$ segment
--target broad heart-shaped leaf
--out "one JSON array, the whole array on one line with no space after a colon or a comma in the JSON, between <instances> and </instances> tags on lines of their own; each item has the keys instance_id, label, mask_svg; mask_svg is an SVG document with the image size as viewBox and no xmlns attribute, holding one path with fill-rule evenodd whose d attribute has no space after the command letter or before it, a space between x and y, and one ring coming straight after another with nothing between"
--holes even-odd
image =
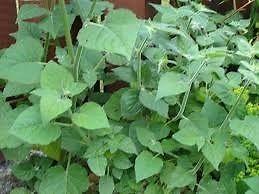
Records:
<instances>
[{"instance_id":1,"label":"broad heart-shaped leaf","mask_svg":"<svg viewBox=\"0 0 259 194\"><path fill-rule=\"evenodd\" d=\"M257 148L259 151L259 124L258 126L259 121L259 117L255 116L246 116L244 120L235 119L231 121L230 122L230 128L231 128L234 135L240 135L246 138L252 142Z\"/></svg>"},{"instance_id":2,"label":"broad heart-shaped leaf","mask_svg":"<svg viewBox=\"0 0 259 194\"><path fill-rule=\"evenodd\" d=\"M35 105L28 108L21 113L17 118L13 124L12 128L10 131L11 134L26 142L30 144L34 144L47 145L52 142L56 140L61 134L60 128L57 126L52 124L44 125L42 123L40 111L39 107Z\"/></svg>"},{"instance_id":3,"label":"broad heart-shaped leaf","mask_svg":"<svg viewBox=\"0 0 259 194\"><path fill-rule=\"evenodd\" d=\"M202 149L202 153L213 166L217 171L220 163L224 158L226 150L225 144L226 142L227 133L225 133L222 131L218 131L212 136L211 141L207 141Z\"/></svg>"},{"instance_id":4,"label":"broad heart-shaped leaf","mask_svg":"<svg viewBox=\"0 0 259 194\"><path fill-rule=\"evenodd\" d=\"M163 154L162 146L161 146L160 142L157 141L153 132L148 129L144 127L137 127L136 129L137 137L139 141L142 145L147 147L151 150L160 154Z\"/></svg>"},{"instance_id":5,"label":"broad heart-shaped leaf","mask_svg":"<svg viewBox=\"0 0 259 194\"><path fill-rule=\"evenodd\" d=\"M87 103L82 106L81 107L79 112L72 115L72 120L77 126L90 130L92 130L104 128L109 128L110 126L108 120L104 111L102 107L99 105L93 102L88 102L90 103Z\"/></svg>"},{"instance_id":6,"label":"broad heart-shaped leaf","mask_svg":"<svg viewBox=\"0 0 259 194\"><path fill-rule=\"evenodd\" d=\"M116 167L118 169L129 169L132 165L131 161L129 159L126 154L125 154L121 152L117 152L113 158L112 157L114 167Z\"/></svg>"},{"instance_id":7,"label":"broad heart-shaped leaf","mask_svg":"<svg viewBox=\"0 0 259 194\"><path fill-rule=\"evenodd\" d=\"M127 136L122 134L118 134L112 138L111 139L108 144L109 144L109 148L112 153L117 152L115 151L120 150L126 153L131 154L136 154L138 153L136 147L136 146L131 138Z\"/></svg>"},{"instance_id":8,"label":"broad heart-shaped leaf","mask_svg":"<svg viewBox=\"0 0 259 194\"><path fill-rule=\"evenodd\" d=\"M163 194L164 193L161 187L162 186L157 185L159 184L150 183L146 188L144 194Z\"/></svg>"},{"instance_id":9,"label":"broad heart-shaped leaf","mask_svg":"<svg viewBox=\"0 0 259 194\"><path fill-rule=\"evenodd\" d=\"M17 147L23 143L21 140L11 134L10 131L11 128L13 123L21 111L18 109L12 110L10 106L0 101L0 149L5 148L13 148Z\"/></svg>"},{"instance_id":10,"label":"broad heart-shaped leaf","mask_svg":"<svg viewBox=\"0 0 259 194\"><path fill-rule=\"evenodd\" d=\"M49 13L49 11L48 10L33 4L24 4L24 6L23 4L19 10L17 19L18 21L19 23L19 21L33 18L45 15Z\"/></svg>"},{"instance_id":11,"label":"broad heart-shaped leaf","mask_svg":"<svg viewBox=\"0 0 259 194\"><path fill-rule=\"evenodd\" d=\"M120 54L124 56L129 60L131 56L138 34L141 24L140 22L133 13L127 10L120 9L116 10L110 12L106 18L103 24L96 24L90 23L80 30L78 37L79 44L90 49L109 52L109 53L113 53Z\"/></svg>"},{"instance_id":12,"label":"broad heart-shaped leaf","mask_svg":"<svg viewBox=\"0 0 259 194\"><path fill-rule=\"evenodd\" d=\"M166 187L172 189L177 188L181 188L195 182L195 178L196 178L189 169L186 169L181 166L175 166L169 163L170 164L165 165L165 166L162 171L160 178L161 182L165 183L168 186Z\"/></svg>"},{"instance_id":13,"label":"broad heart-shaped leaf","mask_svg":"<svg viewBox=\"0 0 259 194\"><path fill-rule=\"evenodd\" d=\"M36 85L32 84L26 85L8 81L8 82L5 86L3 93L3 94L5 98L14 96L18 96L19 95L28 93L36 87Z\"/></svg>"},{"instance_id":14,"label":"broad heart-shaped leaf","mask_svg":"<svg viewBox=\"0 0 259 194\"><path fill-rule=\"evenodd\" d=\"M173 135L173 138L177 140L179 142L185 145L192 146L196 145L198 146L198 150L200 150L205 143L206 142L204 141L209 139L213 131L209 128L208 124L208 120L206 117L199 113L193 113L187 118L185 118L180 121L179 128L180 130Z\"/></svg>"},{"instance_id":15,"label":"broad heart-shaped leaf","mask_svg":"<svg viewBox=\"0 0 259 194\"><path fill-rule=\"evenodd\" d=\"M121 106L120 102L121 96L125 89L121 89L118 91L113 93L107 102L105 103L104 108L105 111L108 117L114 120L119 121L122 115L121 112Z\"/></svg>"},{"instance_id":16,"label":"broad heart-shaped leaf","mask_svg":"<svg viewBox=\"0 0 259 194\"><path fill-rule=\"evenodd\" d=\"M35 176L36 172L34 168L33 164L27 161L28 162L24 162L17 164L16 163L13 167L12 165L12 172L16 178L17 177L20 180L24 181L28 181L32 179Z\"/></svg>"},{"instance_id":17,"label":"broad heart-shaped leaf","mask_svg":"<svg viewBox=\"0 0 259 194\"><path fill-rule=\"evenodd\" d=\"M28 62L38 62L40 61L43 54L44 50L39 40L27 37L19 41L7 48L1 58L1 62L5 62L6 67L10 67L11 64L14 64ZM1 64L2 66L2 63L0 63Z\"/></svg>"},{"instance_id":18,"label":"broad heart-shaped leaf","mask_svg":"<svg viewBox=\"0 0 259 194\"><path fill-rule=\"evenodd\" d=\"M251 194L258 194L259 177L259 176L253 176L255 177L251 177L247 178L244 180L246 184L250 187L251 191Z\"/></svg>"},{"instance_id":19,"label":"broad heart-shaped leaf","mask_svg":"<svg viewBox=\"0 0 259 194\"><path fill-rule=\"evenodd\" d=\"M40 146L40 150L46 155L50 158L56 160L56 161L60 161L62 153L61 144L61 142L59 138L58 140L53 142L49 144L44 146Z\"/></svg>"},{"instance_id":20,"label":"broad heart-shaped leaf","mask_svg":"<svg viewBox=\"0 0 259 194\"><path fill-rule=\"evenodd\" d=\"M134 89L129 89L123 93L120 100L121 108L121 112L122 116L126 117L132 117L137 115L142 109L143 108L139 101L139 91L138 91Z\"/></svg>"},{"instance_id":21,"label":"broad heart-shaped leaf","mask_svg":"<svg viewBox=\"0 0 259 194\"><path fill-rule=\"evenodd\" d=\"M104 176L105 174L105 172L107 164L107 159L103 156L96 156L98 157L90 158L87 160L88 165L92 172L96 174L98 176Z\"/></svg>"},{"instance_id":22,"label":"broad heart-shaped leaf","mask_svg":"<svg viewBox=\"0 0 259 194\"><path fill-rule=\"evenodd\" d=\"M43 48L40 41L36 40L32 38L24 38L13 45L6 50L0 60L0 78L10 80L8 81L13 81L18 83L27 84L39 83L40 73L43 67L44 63L40 63L41 57L43 54Z\"/></svg>"},{"instance_id":23,"label":"broad heart-shaped leaf","mask_svg":"<svg viewBox=\"0 0 259 194\"><path fill-rule=\"evenodd\" d=\"M74 79L71 73L64 67L54 62L50 62L44 69L42 72L41 76L41 80L40 82L43 89L53 90L56 91L61 94L66 95L74 96L80 93L85 89L87 85L86 84L78 83L74 82Z\"/></svg>"},{"instance_id":24,"label":"broad heart-shaped leaf","mask_svg":"<svg viewBox=\"0 0 259 194\"><path fill-rule=\"evenodd\" d=\"M15 188L9 193L12 194L30 194L32 193L28 190L22 187L18 187L20 188Z\"/></svg>"},{"instance_id":25,"label":"broad heart-shaped leaf","mask_svg":"<svg viewBox=\"0 0 259 194\"><path fill-rule=\"evenodd\" d=\"M0 78L9 80L10 81L19 83L24 84L34 84L39 83L40 77L41 72L45 64L46 63L36 62L26 62L24 63L19 63L12 65L11 64L9 68L2 69L0 74Z\"/></svg>"},{"instance_id":26,"label":"broad heart-shaped leaf","mask_svg":"<svg viewBox=\"0 0 259 194\"><path fill-rule=\"evenodd\" d=\"M99 193L102 194L113 194L114 186L114 182L113 177L109 176L104 176L100 178L99 183Z\"/></svg>"},{"instance_id":27,"label":"broad heart-shaped leaf","mask_svg":"<svg viewBox=\"0 0 259 194\"><path fill-rule=\"evenodd\" d=\"M189 81L185 75L179 73L173 72L167 72L161 76L158 87L157 95L156 98L157 100L168 96L178 95L187 91L189 86Z\"/></svg>"},{"instance_id":28,"label":"broad heart-shaped leaf","mask_svg":"<svg viewBox=\"0 0 259 194\"><path fill-rule=\"evenodd\" d=\"M70 99L64 98L58 95L48 95L41 97L40 103L40 107L41 115L43 123L47 123L58 116L66 111L72 106L72 102Z\"/></svg>"},{"instance_id":29,"label":"broad heart-shaped leaf","mask_svg":"<svg viewBox=\"0 0 259 194\"><path fill-rule=\"evenodd\" d=\"M89 186L89 182L87 177L87 173L85 169L81 166L77 164L73 164L69 166L67 173L66 172L62 166L56 166L49 169L47 171L42 180L40 184L39 191L40 194L81 194L84 192L86 192Z\"/></svg>"},{"instance_id":30,"label":"broad heart-shaped leaf","mask_svg":"<svg viewBox=\"0 0 259 194\"><path fill-rule=\"evenodd\" d=\"M76 13L79 15L85 20L89 19L88 15L91 10L91 5L92 7L93 2L89 0L78 0L74 2L79 2L80 7L77 6L77 4L75 5L76 9ZM99 16L103 14L103 12L108 11L113 8L113 4L107 1L97 1L95 5L95 8L92 14L92 17ZM92 19L91 17L90 19Z\"/></svg>"},{"instance_id":31,"label":"broad heart-shaped leaf","mask_svg":"<svg viewBox=\"0 0 259 194\"><path fill-rule=\"evenodd\" d=\"M222 123L225 118L227 113L226 113L225 109L213 101L211 99L207 98L201 112L203 116L207 117L209 121L209 126L211 127L215 127Z\"/></svg>"},{"instance_id":32,"label":"broad heart-shaped leaf","mask_svg":"<svg viewBox=\"0 0 259 194\"><path fill-rule=\"evenodd\" d=\"M51 13L46 17L39 22L39 28L43 30L44 32L49 33L53 37L51 38L56 39L57 36L61 36L64 35L64 31L62 31L64 28L63 15L62 9L60 5L56 5ZM75 18L76 17L72 14L68 14L68 23L71 28L71 26L72 24Z\"/></svg>"},{"instance_id":33,"label":"broad heart-shaped leaf","mask_svg":"<svg viewBox=\"0 0 259 194\"><path fill-rule=\"evenodd\" d=\"M153 154L147 151L144 151L140 153L136 159L135 164L135 169L136 181L138 182L159 173L161 170L163 166L163 161L159 158L152 155Z\"/></svg>"},{"instance_id":34,"label":"broad heart-shaped leaf","mask_svg":"<svg viewBox=\"0 0 259 194\"><path fill-rule=\"evenodd\" d=\"M160 115L166 118L168 118L168 115L169 105L162 100L156 100L156 98L152 93L145 90L141 90L141 91L139 95L140 102L147 108L151 110L155 111Z\"/></svg>"}]
</instances>

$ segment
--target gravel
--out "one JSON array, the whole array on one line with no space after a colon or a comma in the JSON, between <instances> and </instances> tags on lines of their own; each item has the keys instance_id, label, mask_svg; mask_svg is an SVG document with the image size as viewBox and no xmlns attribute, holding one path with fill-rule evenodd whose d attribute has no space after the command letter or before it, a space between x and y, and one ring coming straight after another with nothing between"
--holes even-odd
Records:
<instances>
[{"instance_id":1,"label":"gravel","mask_svg":"<svg viewBox=\"0 0 259 194\"><path fill-rule=\"evenodd\" d=\"M9 168L9 164L6 162L1 162L0 165L0 194L9 194L12 189L16 187L21 186L21 184L11 173L11 169Z\"/></svg>"}]
</instances>

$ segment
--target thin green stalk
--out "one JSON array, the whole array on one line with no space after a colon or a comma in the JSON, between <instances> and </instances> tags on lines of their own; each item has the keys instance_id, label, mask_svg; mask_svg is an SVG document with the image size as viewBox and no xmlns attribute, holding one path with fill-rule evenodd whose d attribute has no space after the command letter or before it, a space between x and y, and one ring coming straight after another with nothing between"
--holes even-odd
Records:
<instances>
[{"instance_id":1,"label":"thin green stalk","mask_svg":"<svg viewBox=\"0 0 259 194\"><path fill-rule=\"evenodd\" d=\"M50 33L48 33L50 32L46 33L46 36L44 48L44 53L42 58L42 62L47 62L48 53L49 49L50 41ZM55 0L48 0L48 5L51 5L47 7L50 9L48 10L52 11L54 7L55 3Z\"/></svg>"},{"instance_id":2,"label":"thin green stalk","mask_svg":"<svg viewBox=\"0 0 259 194\"><path fill-rule=\"evenodd\" d=\"M66 186L67 187L68 176L68 173L71 161L72 155L70 152L68 155L68 159L66 169L65 176ZM68 189L66 187L66 190Z\"/></svg>"},{"instance_id":3,"label":"thin green stalk","mask_svg":"<svg viewBox=\"0 0 259 194\"><path fill-rule=\"evenodd\" d=\"M59 3L61 7L63 16L64 29L66 42L68 50L68 54L69 54L73 64L74 60L74 53L72 41L68 19L67 11L66 9L65 0L59 0Z\"/></svg>"},{"instance_id":4,"label":"thin green stalk","mask_svg":"<svg viewBox=\"0 0 259 194\"><path fill-rule=\"evenodd\" d=\"M44 46L44 53L42 58L42 62L47 62L48 53L50 41L50 34L49 31L46 35L46 38Z\"/></svg>"},{"instance_id":5,"label":"thin green stalk","mask_svg":"<svg viewBox=\"0 0 259 194\"><path fill-rule=\"evenodd\" d=\"M79 81L80 62L81 57L83 52L83 48L80 44L77 49L75 59L72 61L74 62L73 67L73 72L74 78L76 82ZM96 5L97 0L94 0L90 9L90 11L87 17L90 21L91 18ZM73 99L73 103L72 110L75 111L77 102L77 98L76 95ZM79 8L80 8L79 2L77 0L76 3ZM84 21L84 17L82 15L80 16L82 21Z\"/></svg>"},{"instance_id":6,"label":"thin green stalk","mask_svg":"<svg viewBox=\"0 0 259 194\"><path fill-rule=\"evenodd\" d=\"M220 130L225 129L225 128L227 125L229 121L232 117L236 110L239 104L241 99L242 99L242 96L249 85L250 83L250 81L247 81L244 86L234 105L233 105L231 109L224 120L219 129Z\"/></svg>"},{"instance_id":7,"label":"thin green stalk","mask_svg":"<svg viewBox=\"0 0 259 194\"><path fill-rule=\"evenodd\" d=\"M147 40L147 38L145 38L145 39L140 46L140 47L137 54L138 58L138 69L137 73L138 83L139 89L141 88L142 84L142 69L141 58L142 52L145 47Z\"/></svg>"},{"instance_id":8,"label":"thin green stalk","mask_svg":"<svg viewBox=\"0 0 259 194\"><path fill-rule=\"evenodd\" d=\"M184 95L182 103L179 111L177 115L165 124L166 126L175 121L176 121L182 117L186 107L187 103L190 93L193 82L195 81L203 67L207 64L206 63L205 60L199 67L190 80L188 89Z\"/></svg>"},{"instance_id":9,"label":"thin green stalk","mask_svg":"<svg viewBox=\"0 0 259 194\"><path fill-rule=\"evenodd\" d=\"M97 1L98 0L93 0L93 2L90 9L89 13L87 17L89 19L91 19L96 5Z\"/></svg>"},{"instance_id":10,"label":"thin green stalk","mask_svg":"<svg viewBox=\"0 0 259 194\"><path fill-rule=\"evenodd\" d=\"M65 127L70 127L74 125L71 123L66 123L58 122L54 122L54 124Z\"/></svg>"},{"instance_id":11,"label":"thin green stalk","mask_svg":"<svg viewBox=\"0 0 259 194\"><path fill-rule=\"evenodd\" d=\"M75 59L73 72L75 81L77 82L79 80L79 76L80 62L83 51L83 47L82 46L78 46L76 53Z\"/></svg>"},{"instance_id":12,"label":"thin green stalk","mask_svg":"<svg viewBox=\"0 0 259 194\"><path fill-rule=\"evenodd\" d=\"M243 9L248 6L255 1L253 0L248 1L247 3L235 10L231 13L225 17L221 23L223 23L230 18L235 15Z\"/></svg>"}]
</instances>

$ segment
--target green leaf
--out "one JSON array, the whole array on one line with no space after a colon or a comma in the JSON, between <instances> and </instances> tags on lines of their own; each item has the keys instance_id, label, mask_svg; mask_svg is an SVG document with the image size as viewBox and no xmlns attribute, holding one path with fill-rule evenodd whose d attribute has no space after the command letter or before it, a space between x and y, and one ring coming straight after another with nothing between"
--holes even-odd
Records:
<instances>
[{"instance_id":1,"label":"green leaf","mask_svg":"<svg viewBox=\"0 0 259 194\"><path fill-rule=\"evenodd\" d=\"M178 95L187 91L189 86L189 81L185 75L173 72L167 72L161 76L158 87L157 95L156 98L157 100L162 98L165 97L176 95Z\"/></svg>"},{"instance_id":2,"label":"green leaf","mask_svg":"<svg viewBox=\"0 0 259 194\"><path fill-rule=\"evenodd\" d=\"M203 148L202 149L202 153L213 166L217 171L218 169L219 163L223 161L226 151L226 146L225 148L227 134L221 131L218 131L212 136L211 141L207 141Z\"/></svg>"},{"instance_id":3,"label":"green leaf","mask_svg":"<svg viewBox=\"0 0 259 194\"><path fill-rule=\"evenodd\" d=\"M33 4L25 4L21 6L18 13L18 17L17 18L18 22L22 20L30 19L38 17L49 14L49 11L48 10Z\"/></svg>"},{"instance_id":4,"label":"green leaf","mask_svg":"<svg viewBox=\"0 0 259 194\"><path fill-rule=\"evenodd\" d=\"M140 126L136 128L137 137L139 141L142 145L147 147L151 150L160 154L163 154L162 146L161 146L160 142L157 141L154 134L150 130L145 128L146 127L140 127Z\"/></svg>"},{"instance_id":5,"label":"green leaf","mask_svg":"<svg viewBox=\"0 0 259 194\"><path fill-rule=\"evenodd\" d=\"M122 134L119 134L114 137L114 139L113 137L109 143L109 147L112 153L113 152L117 152L115 151L120 150L126 153L133 154L137 154L137 150L135 145L132 139L131 138L126 136Z\"/></svg>"},{"instance_id":6,"label":"green leaf","mask_svg":"<svg viewBox=\"0 0 259 194\"><path fill-rule=\"evenodd\" d=\"M106 103L105 102L104 108L105 112L106 112L108 117L114 120L119 121L122 115L121 114L121 106L120 102L121 96L124 91L124 89L122 89L118 91L112 94L112 95Z\"/></svg>"},{"instance_id":7,"label":"green leaf","mask_svg":"<svg viewBox=\"0 0 259 194\"><path fill-rule=\"evenodd\" d=\"M104 176L100 178L99 183L99 193L102 194L113 194L114 186L114 182L112 177L110 176Z\"/></svg>"},{"instance_id":8,"label":"green leaf","mask_svg":"<svg viewBox=\"0 0 259 194\"><path fill-rule=\"evenodd\" d=\"M121 80L125 82L131 83L136 81L137 80L136 75L137 74L133 71L132 67L128 67L123 66L119 67L118 67L114 69L113 68L114 75L116 75L117 76L119 80Z\"/></svg>"},{"instance_id":9,"label":"green leaf","mask_svg":"<svg viewBox=\"0 0 259 194\"><path fill-rule=\"evenodd\" d=\"M163 162L160 158L156 157L154 157L151 153L147 151L144 151L140 153L136 159L135 163L135 167L136 181L138 182L159 173L161 170L163 166Z\"/></svg>"},{"instance_id":10,"label":"green leaf","mask_svg":"<svg viewBox=\"0 0 259 194\"><path fill-rule=\"evenodd\" d=\"M251 177L244 179L245 183L250 187L253 192L256 192L253 194L256 194L258 191L259 180L259 176L253 176L255 177Z\"/></svg>"},{"instance_id":11,"label":"green leaf","mask_svg":"<svg viewBox=\"0 0 259 194\"><path fill-rule=\"evenodd\" d=\"M9 149L4 149L0 151L3 153L5 159L9 161L21 162L22 161L26 160L27 156L28 157L31 150L31 146L27 144L23 144L25 145L22 145L18 147Z\"/></svg>"},{"instance_id":12,"label":"green leaf","mask_svg":"<svg viewBox=\"0 0 259 194\"><path fill-rule=\"evenodd\" d=\"M78 15L79 15L85 20L89 19L89 16L88 16L91 10L91 6L93 5L93 2L89 0L77 0L77 1L80 6L79 8L75 2L75 4L76 10L75 10ZM113 8L113 4L109 2L105 1L97 1L95 5L95 8L92 14L92 17L94 17L102 15L106 11L108 11ZM91 17L90 19L92 19Z\"/></svg>"},{"instance_id":13,"label":"green leaf","mask_svg":"<svg viewBox=\"0 0 259 194\"><path fill-rule=\"evenodd\" d=\"M92 88L94 86L98 79L97 74L95 71L85 71L87 72L83 73L83 78L88 88Z\"/></svg>"},{"instance_id":14,"label":"green leaf","mask_svg":"<svg viewBox=\"0 0 259 194\"><path fill-rule=\"evenodd\" d=\"M141 23L139 21L133 13L127 10L120 9L120 10L111 11L106 18L103 24L96 24L92 23L87 25L87 26L82 28L79 33L78 38L79 44L90 49L92 49L100 51L104 51L112 53L120 54L124 56L129 60L131 58L131 54L133 50L137 38Z\"/></svg>"},{"instance_id":15,"label":"green leaf","mask_svg":"<svg viewBox=\"0 0 259 194\"><path fill-rule=\"evenodd\" d=\"M64 128L62 129L61 140L62 140L61 144L62 148L70 152L74 153L79 152L83 145L82 139L80 135L75 128Z\"/></svg>"},{"instance_id":16,"label":"green leaf","mask_svg":"<svg viewBox=\"0 0 259 194\"><path fill-rule=\"evenodd\" d=\"M60 137L61 133L60 129L59 127L52 124L44 125L42 123L40 112L40 110L38 106L31 106L25 110L18 116L13 125L11 129L10 133L22 140L30 144L34 144L47 145L55 140Z\"/></svg>"},{"instance_id":17,"label":"green leaf","mask_svg":"<svg viewBox=\"0 0 259 194\"><path fill-rule=\"evenodd\" d=\"M53 142L48 145L40 146L40 150L47 156L52 159L57 160L55 161L60 161L62 152L61 147L61 142L59 138L58 140Z\"/></svg>"},{"instance_id":18,"label":"green leaf","mask_svg":"<svg viewBox=\"0 0 259 194\"><path fill-rule=\"evenodd\" d=\"M144 194L163 194L162 188L157 184L151 183L146 187Z\"/></svg>"},{"instance_id":19,"label":"green leaf","mask_svg":"<svg viewBox=\"0 0 259 194\"><path fill-rule=\"evenodd\" d=\"M49 15L41 20L38 25L39 25L39 28L43 30L46 33L50 33L53 39L56 39L57 35L59 37L64 35L64 33L63 29L64 29L63 15L62 9L60 5L55 5L53 11L51 11ZM68 24L71 29L71 27L73 22L75 18L76 17L72 14L68 14Z\"/></svg>"},{"instance_id":20,"label":"green leaf","mask_svg":"<svg viewBox=\"0 0 259 194\"><path fill-rule=\"evenodd\" d=\"M12 194L30 194L32 193L28 190L22 187L18 187L20 188L15 188L9 193Z\"/></svg>"},{"instance_id":21,"label":"green leaf","mask_svg":"<svg viewBox=\"0 0 259 194\"><path fill-rule=\"evenodd\" d=\"M43 123L49 123L50 121L66 111L72 106L72 102L70 99L62 98L61 96L55 95L45 95L47 96L43 96L40 101L40 110Z\"/></svg>"},{"instance_id":22,"label":"green leaf","mask_svg":"<svg viewBox=\"0 0 259 194\"><path fill-rule=\"evenodd\" d=\"M212 132L208 125L208 119L199 113L192 113L189 117L181 120L179 126L180 131L176 132L173 136L174 139L185 145L192 146L196 145L198 146L198 150L200 150L205 143L206 140L211 136Z\"/></svg>"},{"instance_id":23,"label":"green leaf","mask_svg":"<svg viewBox=\"0 0 259 194\"><path fill-rule=\"evenodd\" d=\"M137 90L133 89L130 89L128 90L122 94L120 101L121 105L121 110L122 116L127 117L125 118L135 116L142 110L142 106L139 101L139 92Z\"/></svg>"},{"instance_id":24,"label":"green leaf","mask_svg":"<svg viewBox=\"0 0 259 194\"><path fill-rule=\"evenodd\" d=\"M19 146L24 142L10 133L13 123L16 119L20 113L22 111L19 109L11 110L11 108L9 105L2 102L1 103L1 98L0 101L0 149L5 148L15 148Z\"/></svg>"},{"instance_id":25,"label":"green leaf","mask_svg":"<svg viewBox=\"0 0 259 194\"><path fill-rule=\"evenodd\" d=\"M90 158L88 159L87 162L89 166L89 167L93 173L94 173L98 176L104 176L105 174L105 172L107 164L107 159L103 156L96 156L98 157Z\"/></svg>"},{"instance_id":26,"label":"green leaf","mask_svg":"<svg viewBox=\"0 0 259 194\"><path fill-rule=\"evenodd\" d=\"M211 89L212 92L216 94L216 96L218 96L222 101L223 102L228 105L233 105L236 100L236 98L233 92L231 87L228 84L228 83L221 80L220 81L216 81L213 85Z\"/></svg>"},{"instance_id":27,"label":"green leaf","mask_svg":"<svg viewBox=\"0 0 259 194\"><path fill-rule=\"evenodd\" d=\"M8 82L5 86L3 93L4 97L8 97L17 96L22 94L26 94L28 93L36 87L34 86L36 85L32 84L27 85L14 82Z\"/></svg>"},{"instance_id":28,"label":"green leaf","mask_svg":"<svg viewBox=\"0 0 259 194\"><path fill-rule=\"evenodd\" d=\"M38 62L27 62L25 63L18 63L9 67L9 68L4 69L0 74L0 76L2 79L6 79L10 81L19 83L24 84L34 84L39 83L40 77L41 72L44 66L44 63Z\"/></svg>"},{"instance_id":29,"label":"green leaf","mask_svg":"<svg viewBox=\"0 0 259 194\"><path fill-rule=\"evenodd\" d=\"M201 56L198 55L200 55L199 51L198 46L192 39L193 38L181 36L176 36L172 41L170 45L170 49L172 49L172 51L177 53L182 56L186 57L188 60L192 60Z\"/></svg>"},{"instance_id":30,"label":"green leaf","mask_svg":"<svg viewBox=\"0 0 259 194\"><path fill-rule=\"evenodd\" d=\"M141 90L139 96L140 101L142 104L142 105L151 110L155 111L160 115L166 118L168 118L168 115L169 105L162 100L156 100L156 98L152 93L145 90Z\"/></svg>"},{"instance_id":31,"label":"green leaf","mask_svg":"<svg viewBox=\"0 0 259 194\"><path fill-rule=\"evenodd\" d=\"M207 98L201 112L203 116L207 117L209 121L209 126L211 127L215 127L221 124L225 118L227 114L224 108L220 106L209 98Z\"/></svg>"},{"instance_id":32,"label":"green leaf","mask_svg":"<svg viewBox=\"0 0 259 194\"><path fill-rule=\"evenodd\" d=\"M167 165L163 170L160 177L161 181L165 183L166 184L168 188L172 189L177 188L182 188L190 184L195 182L195 177L190 170L185 169L181 166L173 166Z\"/></svg>"},{"instance_id":33,"label":"green leaf","mask_svg":"<svg viewBox=\"0 0 259 194\"><path fill-rule=\"evenodd\" d=\"M39 83L40 73L43 67L44 63L40 63L40 61L44 51L40 41L36 40L32 38L25 38L19 41L18 41L13 45L7 49L3 55L0 60L0 78L15 82L24 84L28 84Z\"/></svg>"},{"instance_id":34,"label":"green leaf","mask_svg":"<svg viewBox=\"0 0 259 194\"><path fill-rule=\"evenodd\" d=\"M56 166L49 169L47 171L42 180L40 184L39 191L40 194L82 194L82 193L87 191L89 184L87 177L87 173L85 169L81 166L77 164L71 164L68 169L66 174L66 172L62 166Z\"/></svg>"},{"instance_id":35,"label":"green leaf","mask_svg":"<svg viewBox=\"0 0 259 194\"><path fill-rule=\"evenodd\" d=\"M82 127L89 130L92 130L104 128L109 128L110 126L108 120L104 111L102 107L99 105L93 102L89 102L80 107L80 109L79 113L74 113L72 116L72 120L77 126Z\"/></svg>"},{"instance_id":36,"label":"green leaf","mask_svg":"<svg viewBox=\"0 0 259 194\"><path fill-rule=\"evenodd\" d=\"M36 172L32 164L33 163L27 162L23 162L25 163L21 163L13 166L12 168L12 172L14 175L14 176L23 181L28 181L30 180L35 176Z\"/></svg>"},{"instance_id":37,"label":"green leaf","mask_svg":"<svg viewBox=\"0 0 259 194\"><path fill-rule=\"evenodd\" d=\"M230 128L231 128L234 135L240 135L246 138L252 142L257 148L259 151L259 127L258 122L259 124L259 118L255 116L246 116L244 120L235 119L231 121L230 122Z\"/></svg>"},{"instance_id":38,"label":"green leaf","mask_svg":"<svg viewBox=\"0 0 259 194\"><path fill-rule=\"evenodd\" d=\"M117 152L113 158L112 157L114 167L118 168L116 169L121 169L126 170L124 169L129 169L132 165L131 161L129 159L126 154L119 152L118 153Z\"/></svg>"},{"instance_id":39,"label":"green leaf","mask_svg":"<svg viewBox=\"0 0 259 194\"><path fill-rule=\"evenodd\" d=\"M86 88L86 84L73 82L75 81L72 74L64 67L53 62L49 62L46 66L42 72L41 76L41 80L40 82L43 89L53 90L58 92L59 94L72 96L76 95L80 93Z\"/></svg>"}]
</instances>

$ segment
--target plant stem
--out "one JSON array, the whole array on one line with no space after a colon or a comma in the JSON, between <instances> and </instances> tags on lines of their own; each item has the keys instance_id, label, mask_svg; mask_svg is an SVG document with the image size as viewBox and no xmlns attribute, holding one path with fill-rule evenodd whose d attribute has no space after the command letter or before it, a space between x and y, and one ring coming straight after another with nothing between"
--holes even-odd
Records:
<instances>
[{"instance_id":1,"label":"plant stem","mask_svg":"<svg viewBox=\"0 0 259 194\"><path fill-rule=\"evenodd\" d=\"M42 58L42 62L47 62L48 53L50 41L50 34L49 31L46 35L46 38L44 48L44 53Z\"/></svg>"},{"instance_id":2,"label":"plant stem","mask_svg":"<svg viewBox=\"0 0 259 194\"><path fill-rule=\"evenodd\" d=\"M195 81L199 74L202 69L206 63L205 60L199 67L190 80L188 89L184 95L180 110L179 111L177 115L169 121L166 124L166 126L175 121L176 121L181 118L185 110L187 103L190 93L193 82Z\"/></svg>"},{"instance_id":3,"label":"plant stem","mask_svg":"<svg viewBox=\"0 0 259 194\"><path fill-rule=\"evenodd\" d=\"M225 17L222 22L223 23L230 18L236 14L243 9L255 1L253 0L248 1L247 3L235 10L230 14Z\"/></svg>"},{"instance_id":4,"label":"plant stem","mask_svg":"<svg viewBox=\"0 0 259 194\"><path fill-rule=\"evenodd\" d=\"M87 16L87 19L91 19L96 5L97 1L98 0L93 0L89 13Z\"/></svg>"},{"instance_id":5,"label":"plant stem","mask_svg":"<svg viewBox=\"0 0 259 194\"><path fill-rule=\"evenodd\" d=\"M232 107L231 109L224 120L219 129L220 130L225 129L226 126L231 118L235 112L239 104L242 97L242 96L249 85L250 83L249 79L245 84L242 90L240 95L238 97L235 103Z\"/></svg>"},{"instance_id":6,"label":"plant stem","mask_svg":"<svg viewBox=\"0 0 259 194\"><path fill-rule=\"evenodd\" d=\"M74 53L72 41L68 19L67 11L66 9L65 0L59 0L59 3L61 7L63 14L63 19L65 35L66 42L68 50L68 53L70 56L72 63L74 62Z\"/></svg>"},{"instance_id":7,"label":"plant stem","mask_svg":"<svg viewBox=\"0 0 259 194\"><path fill-rule=\"evenodd\" d=\"M78 82L79 78L80 61L83 51L83 47L82 46L78 46L76 53L75 59L73 72L75 81Z\"/></svg>"},{"instance_id":8,"label":"plant stem","mask_svg":"<svg viewBox=\"0 0 259 194\"><path fill-rule=\"evenodd\" d=\"M140 46L140 47L137 54L138 60L138 69L137 73L138 83L139 89L141 89L142 83L142 66L141 62L142 62L141 60L142 52L145 47L147 40L147 38L145 38L141 45Z\"/></svg>"},{"instance_id":9,"label":"plant stem","mask_svg":"<svg viewBox=\"0 0 259 194\"><path fill-rule=\"evenodd\" d=\"M67 186L68 178L68 173L71 161L72 155L69 151L68 155L68 159L65 173L65 178L66 184L65 184L67 188ZM66 187L66 191L67 189Z\"/></svg>"}]
</instances>

